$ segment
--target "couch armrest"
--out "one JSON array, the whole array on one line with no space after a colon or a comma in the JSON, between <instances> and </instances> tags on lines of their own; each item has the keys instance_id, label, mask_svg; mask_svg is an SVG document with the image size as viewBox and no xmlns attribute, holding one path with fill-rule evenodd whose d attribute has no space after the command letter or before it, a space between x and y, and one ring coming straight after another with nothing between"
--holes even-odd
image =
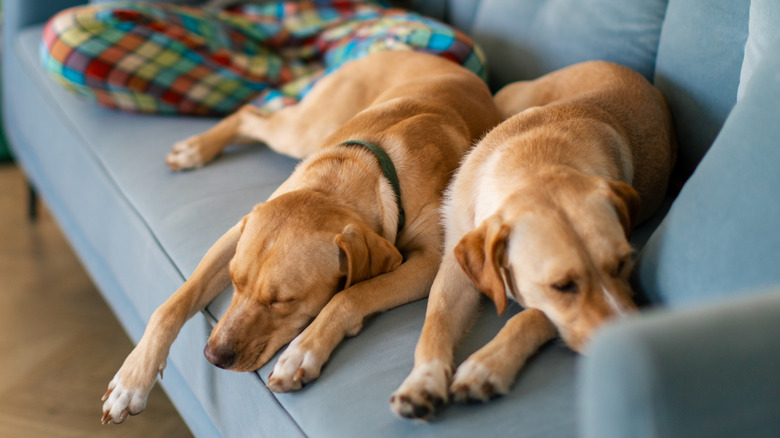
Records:
<instances>
[{"instance_id":1,"label":"couch armrest","mask_svg":"<svg viewBox=\"0 0 780 438\"><path fill-rule=\"evenodd\" d=\"M610 325L597 335L579 369L580 395L580 416L584 438L695 437L780 436L780 288L745 298L732 299L704 307L671 311L656 311Z\"/></svg>"}]
</instances>

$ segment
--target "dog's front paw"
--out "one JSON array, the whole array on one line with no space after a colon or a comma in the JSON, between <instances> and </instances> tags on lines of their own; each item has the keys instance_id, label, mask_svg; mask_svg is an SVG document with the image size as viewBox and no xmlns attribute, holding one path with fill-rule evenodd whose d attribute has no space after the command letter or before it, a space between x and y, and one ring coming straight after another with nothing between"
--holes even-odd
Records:
<instances>
[{"instance_id":1,"label":"dog's front paw","mask_svg":"<svg viewBox=\"0 0 780 438\"><path fill-rule=\"evenodd\" d=\"M325 360L316 353L313 348L307 348L302 340L304 338L299 334L290 344L277 361L266 385L271 390L278 393L289 392L300 390L304 384L318 378Z\"/></svg>"},{"instance_id":2,"label":"dog's front paw","mask_svg":"<svg viewBox=\"0 0 780 438\"><path fill-rule=\"evenodd\" d=\"M393 412L400 417L412 419L428 420L448 402L448 385L451 372L450 366L438 361L433 361L415 367L399 388L392 395L390 401Z\"/></svg>"},{"instance_id":3,"label":"dog's front paw","mask_svg":"<svg viewBox=\"0 0 780 438\"><path fill-rule=\"evenodd\" d=\"M167 155L166 160L167 165L174 171L179 171L201 167L205 164L207 160L202 153L201 140L195 136L176 143L173 147L171 152Z\"/></svg>"},{"instance_id":4,"label":"dog's front paw","mask_svg":"<svg viewBox=\"0 0 780 438\"><path fill-rule=\"evenodd\" d=\"M493 369L476 358L470 358L459 366L454 376L450 389L454 400L459 403L476 402L486 402L495 397L507 394L512 383L514 376L512 373L506 373L496 369Z\"/></svg>"},{"instance_id":5,"label":"dog's front paw","mask_svg":"<svg viewBox=\"0 0 780 438\"><path fill-rule=\"evenodd\" d=\"M126 419L128 415L138 415L145 407L147 398L149 391L142 388L137 388L126 387L122 382L121 378L117 374L110 382L108 388L102 399L104 401L103 408L103 415L101 420L103 424L111 423L120 424Z\"/></svg>"},{"instance_id":6,"label":"dog's front paw","mask_svg":"<svg viewBox=\"0 0 780 438\"><path fill-rule=\"evenodd\" d=\"M113 423L118 424L123 422L129 415L137 415L145 408L148 395L156 380L157 372L161 376L166 364L165 359L155 360L143 354L143 350L139 344L128 357L122 366L110 382L107 391L102 397L103 409L102 424ZM150 365L157 362L158 366Z\"/></svg>"}]
</instances>

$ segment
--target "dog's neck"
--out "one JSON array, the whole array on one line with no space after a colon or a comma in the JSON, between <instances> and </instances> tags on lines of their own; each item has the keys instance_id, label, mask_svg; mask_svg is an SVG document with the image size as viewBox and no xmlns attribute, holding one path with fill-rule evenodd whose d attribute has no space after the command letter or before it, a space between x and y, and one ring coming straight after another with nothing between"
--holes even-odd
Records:
<instances>
[{"instance_id":1,"label":"dog's neck","mask_svg":"<svg viewBox=\"0 0 780 438\"><path fill-rule=\"evenodd\" d=\"M375 156L369 151L361 148L347 147L330 147L315 154L302 161L294 174L298 189L307 189L326 194L334 201L348 208L358 214L370 228L389 241L396 242L399 211L395 193L391 185L384 176Z\"/></svg>"},{"instance_id":2,"label":"dog's neck","mask_svg":"<svg viewBox=\"0 0 780 438\"><path fill-rule=\"evenodd\" d=\"M405 225L405 211L402 203L400 189L400 182L394 165L390 157L381 147L376 144L359 140L350 140L341 143L339 146L346 146L361 147L371 151L376 158L384 176L391 186L394 193L398 212L397 231L400 232ZM387 197L379 196L383 200Z\"/></svg>"}]
</instances>

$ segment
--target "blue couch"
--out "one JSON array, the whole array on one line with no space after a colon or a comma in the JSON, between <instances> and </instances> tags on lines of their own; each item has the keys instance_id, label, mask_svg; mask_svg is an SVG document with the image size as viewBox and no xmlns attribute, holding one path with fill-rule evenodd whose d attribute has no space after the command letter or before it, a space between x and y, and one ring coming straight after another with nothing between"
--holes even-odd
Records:
<instances>
[{"instance_id":1,"label":"blue couch","mask_svg":"<svg viewBox=\"0 0 780 438\"><path fill-rule=\"evenodd\" d=\"M655 218L637 229L632 240L637 250L636 287L647 306L643 314L612 324L598 334L587 357L576 356L557 341L545 347L520 374L511 394L486 404L450 406L429 425L395 419L389 408L388 397L411 369L413 349L422 325L426 302L416 302L375 317L358 337L347 340L337 349L318 380L298 393L275 395L263 386L275 360L253 374L217 370L201 354L211 328L228 306L230 289L187 323L173 346L162 385L196 437L295 436L327 437L394 436L651 437L780 437L780 195L780 7L775 0L418 0L405 3L459 27L474 37L488 55L492 87L535 76L586 59L605 59L631 66L657 85L667 97L676 122L680 146L676 180L681 189ZM166 168L163 158L173 142L205 130L217 122L213 119L132 115L109 111L70 94L44 74L38 60L41 26L49 16L79 0L7 0L3 19L3 121L18 163L45 200L92 278L132 339L138 341L153 310L181 285L210 245L256 203L265 199L290 173L296 162L262 147L231 149L220 159L198 171L175 175ZM489 303L455 359L460 361L490 338L518 307L499 318Z\"/></svg>"}]
</instances>

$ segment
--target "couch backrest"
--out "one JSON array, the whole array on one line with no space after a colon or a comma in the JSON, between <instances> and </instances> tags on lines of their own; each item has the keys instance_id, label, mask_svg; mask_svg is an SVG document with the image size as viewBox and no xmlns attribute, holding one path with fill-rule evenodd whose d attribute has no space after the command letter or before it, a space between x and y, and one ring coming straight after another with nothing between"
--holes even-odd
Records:
<instances>
[{"instance_id":1,"label":"couch backrest","mask_svg":"<svg viewBox=\"0 0 780 438\"><path fill-rule=\"evenodd\" d=\"M475 9L473 22L468 31L485 50L489 63L492 86L497 87L513 81L531 79L568 65L587 60L598 59L616 62L634 69L652 81L659 37L665 13L667 0L553 0L531 1L482 0ZM452 5L460 0L451 0Z\"/></svg>"},{"instance_id":2,"label":"couch backrest","mask_svg":"<svg viewBox=\"0 0 780 438\"><path fill-rule=\"evenodd\" d=\"M736 101L745 46L748 35L750 1L736 0L670 0L661 34L655 72L655 83L667 98L675 121L680 147L677 168L681 176L689 176L711 145Z\"/></svg>"},{"instance_id":3,"label":"couch backrest","mask_svg":"<svg viewBox=\"0 0 780 438\"><path fill-rule=\"evenodd\" d=\"M677 124L680 148L678 173L686 178L693 171L714 140L737 99L737 90L748 76L752 65L758 62L760 49L772 35L777 14L766 12L780 7L776 0L581 0L545 0L525 1L485 0L407 0L410 4L425 13L450 22L470 34L485 50L489 63L491 86L497 88L513 81L530 79L577 62L593 59L609 60L635 69L658 86L666 96ZM749 53L743 65L746 44L755 48L753 56Z\"/></svg>"},{"instance_id":4,"label":"couch backrest","mask_svg":"<svg viewBox=\"0 0 780 438\"><path fill-rule=\"evenodd\" d=\"M715 10L707 10L712 22L708 25L699 9L696 26L708 28L695 33L678 29L680 39L696 40L687 50L662 59L665 50L672 50L671 42L659 51L659 69L665 68L674 91L665 90L674 107L681 139L688 139L687 147L698 145L702 149L687 151L690 166L698 156L704 155L663 221L643 249L637 265L637 284L650 301L673 307L693 305L718 297L765 292L765 288L779 285L780 235L777 229L780 217L777 188L780 184L780 123L780 4L775 0L752 0L747 19L746 2L723 0ZM705 1L672 0L686 5ZM727 14L733 14L734 24L724 21ZM744 62L739 59L743 46L745 51ZM710 138L716 139L712 145L707 144ZM742 28L733 27L738 22Z\"/></svg>"}]
</instances>

